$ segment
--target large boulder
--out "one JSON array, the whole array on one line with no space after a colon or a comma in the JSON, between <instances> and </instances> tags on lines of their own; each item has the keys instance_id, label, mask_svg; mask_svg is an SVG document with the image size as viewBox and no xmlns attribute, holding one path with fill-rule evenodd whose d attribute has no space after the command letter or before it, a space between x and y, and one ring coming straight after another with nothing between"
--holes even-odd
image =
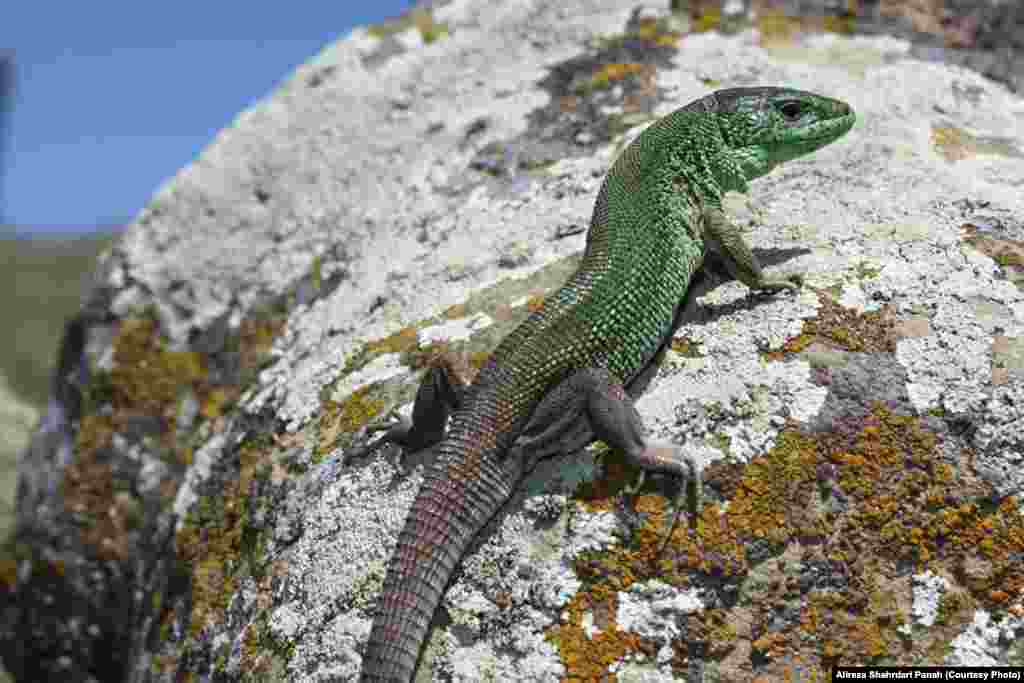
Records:
<instances>
[{"instance_id":1,"label":"large boulder","mask_svg":"<svg viewBox=\"0 0 1024 683\"><path fill-rule=\"evenodd\" d=\"M85 307L66 327L49 406L20 461L16 534L3 560L0 630L4 665L20 681L353 680L386 563L431 453L348 458L370 422L394 406L408 410L421 366L439 350L461 351L472 366L573 270L602 175L619 150L650 121L721 86L782 83L843 98L858 112L858 124L844 140L754 183L749 200L730 198L728 209L768 268L804 269L808 285L797 296L759 297L735 282L721 282L702 299L701 315L681 328L660 374L638 406L650 432L681 442L705 464L707 500L697 529L679 528L668 544L670 483L653 478L634 499L622 495L635 473L600 446L547 460L466 554L436 619L420 672L425 679L492 680L696 679L715 670L721 680L775 680L842 662L1020 663L1023 638L1024 302L1019 244L1024 243L1024 100L974 72L912 59L903 40L807 35L778 15L718 33L714 17L678 18L622 0L508 3L465 0L416 10L393 22L354 31L302 66L275 93L243 113L196 160L163 186L101 262Z\"/></svg>"}]
</instances>

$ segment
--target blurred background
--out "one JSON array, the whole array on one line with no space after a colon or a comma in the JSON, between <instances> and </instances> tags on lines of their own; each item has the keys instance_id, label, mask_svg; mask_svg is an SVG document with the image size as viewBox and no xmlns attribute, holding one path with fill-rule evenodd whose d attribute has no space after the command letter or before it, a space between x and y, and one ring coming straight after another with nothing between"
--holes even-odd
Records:
<instances>
[{"instance_id":1,"label":"blurred background","mask_svg":"<svg viewBox=\"0 0 1024 683\"><path fill-rule=\"evenodd\" d=\"M94 268L96 256L128 225L158 187L189 162L239 113L276 88L297 67L356 26L376 23L403 13L412 3L408 0L322 2L304 11L295 5L265 5L256 10L249 3L182 0L167 8L117 1L77 4L54 0L6 4L0 24L0 312L4 317L0 339L0 539L7 536L12 520L17 455L46 404L48 379L65 319L79 308L84 283Z\"/></svg>"}]
</instances>

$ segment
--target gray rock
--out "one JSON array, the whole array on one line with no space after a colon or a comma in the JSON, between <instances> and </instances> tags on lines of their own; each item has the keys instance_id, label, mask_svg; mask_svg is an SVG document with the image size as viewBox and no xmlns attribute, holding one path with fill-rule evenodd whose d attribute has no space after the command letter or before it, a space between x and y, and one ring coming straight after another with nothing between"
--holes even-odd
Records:
<instances>
[{"instance_id":1,"label":"gray rock","mask_svg":"<svg viewBox=\"0 0 1024 683\"><path fill-rule=\"evenodd\" d=\"M797 295L761 299L733 281L716 281L638 408L652 433L678 441L708 466L708 499L739 540L696 540L681 527L662 562L642 564L627 551L644 553L668 487L654 477L637 509L626 513L591 449L544 462L468 552L425 651L422 675L461 680L554 680L577 673L571 648L616 633L617 601L625 630L650 641L610 665L628 680L666 680L717 667L722 680L780 675L769 650L752 659L750 643L679 643L685 620L708 610L743 610L752 632L773 637L799 625L800 601L869 584L853 538L877 555L896 547L856 517L912 473L955 478L942 492L950 509L1019 492L1019 384L998 378L992 340L1024 334L1024 294L1009 280L1007 251L1020 238L1009 216L1022 216L1024 102L971 71L908 59L906 44L885 38L808 37L809 64L762 49L751 33L689 35L674 48L670 22L658 41L625 29L636 8L622 0L500 4L471 0L434 6L429 24L353 32L298 68L280 89L242 114L193 162L157 192L101 266L82 314L68 325L48 408L20 460L13 577L0 617L3 664L21 680L172 681L185 674L219 680L353 680L387 561L431 453L350 456L368 421L392 406L407 408L417 385L408 352L441 339L469 353L486 352L574 268L601 176L636 126L709 92L709 84L786 83L847 98L860 117L849 138L755 183L743 219L767 269L802 268L810 286ZM900 452L875 480L851 475L852 448L885 426L875 402L940 442L932 453ZM961 634L962 661L1009 661L1009 632L985 614ZM862 345L884 330L863 322L884 308L900 323L892 344ZM945 539L932 550L945 572L975 549ZM604 65L636 63L647 69L607 85L594 76ZM972 205L996 231L981 238L961 234ZM871 579L912 588L902 559ZM813 546L817 551L786 577L773 564ZM739 491L758 490L763 498L744 518ZM813 660L818 638L792 639ZM897 632L898 620L888 611L873 622ZM753 567L765 578L737 594ZM791 348L802 333L814 336L814 346ZM929 513L908 496L906 514ZM767 528L749 531L767 506ZM994 568L1021 558L985 558Z\"/></svg>"}]
</instances>

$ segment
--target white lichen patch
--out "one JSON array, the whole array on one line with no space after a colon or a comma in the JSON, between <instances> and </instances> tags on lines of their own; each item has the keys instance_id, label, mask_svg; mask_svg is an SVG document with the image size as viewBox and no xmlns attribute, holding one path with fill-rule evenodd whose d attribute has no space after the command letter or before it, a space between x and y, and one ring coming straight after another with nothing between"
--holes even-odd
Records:
<instances>
[{"instance_id":1,"label":"white lichen patch","mask_svg":"<svg viewBox=\"0 0 1024 683\"><path fill-rule=\"evenodd\" d=\"M952 651L943 662L948 666L969 667L986 667L1005 666L1007 652L1019 639L1024 638L1024 618L1005 614L1000 621L996 619L989 612L980 609L975 611L972 623L952 641Z\"/></svg>"},{"instance_id":2,"label":"white lichen patch","mask_svg":"<svg viewBox=\"0 0 1024 683\"><path fill-rule=\"evenodd\" d=\"M684 632L683 625L686 615L703 610L704 604L697 588L682 590L656 580L652 580L642 583L635 583L629 590L620 592L616 617L616 621L620 629L638 634L664 645L680 637Z\"/></svg>"},{"instance_id":3,"label":"white lichen patch","mask_svg":"<svg viewBox=\"0 0 1024 683\"><path fill-rule=\"evenodd\" d=\"M1019 381L1012 384L996 388L981 410L983 418L974 435L974 443L977 449L973 464L979 475L993 486L999 497L1024 494L1024 382Z\"/></svg>"},{"instance_id":4,"label":"white lichen patch","mask_svg":"<svg viewBox=\"0 0 1024 683\"><path fill-rule=\"evenodd\" d=\"M478 313L470 317L451 320L419 330L418 337L421 345L444 341L456 342L468 339L475 333L491 325L493 321L490 317L482 313Z\"/></svg>"},{"instance_id":5,"label":"white lichen patch","mask_svg":"<svg viewBox=\"0 0 1024 683\"><path fill-rule=\"evenodd\" d=\"M572 533L567 550L568 555L575 556L585 551L592 550L602 550L612 545L620 542L625 532L622 522L614 513L609 511L587 512L581 504L575 503L575 510L572 522Z\"/></svg>"},{"instance_id":6,"label":"white lichen patch","mask_svg":"<svg viewBox=\"0 0 1024 683\"><path fill-rule=\"evenodd\" d=\"M627 661L623 661L613 668L618 683L679 683L684 679L676 678L668 671L661 669L654 669L647 665Z\"/></svg>"},{"instance_id":7,"label":"white lichen patch","mask_svg":"<svg viewBox=\"0 0 1024 683\"><path fill-rule=\"evenodd\" d=\"M363 610L369 605L383 578L385 565L422 477L419 469L394 484L396 470L386 459L377 456L361 467L340 471L331 460L307 475L310 487L323 478L325 484L320 495L308 501L309 506L302 509L302 533L289 549L291 559L285 581L288 591L302 596L305 605L277 615L280 621L272 621L272 628L279 628L283 634L322 625L343 603ZM297 618L303 622L298 628L294 623Z\"/></svg>"},{"instance_id":8,"label":"white lichen patch","mask_svg":"<svg viewBox=\"0 0 1024 683\"><path fill-rule=\"evenodd\" d=\"M916 622L923 626L933 626L938 615L940 603L943 596L950 588L949 582L944 578L935 574L929 570L921 574L913 574L913 595L912 614Z\"/></svg>"},{"instance_id":9,"label":"white lichen patch","mask_svg":"<svg viewBox=\"0 0 1024 683\"><path fill-rule=\"evenodd\" d=\"M445 652L441 653L439 667L460 680L538 680L531 677L540 672L555 677L561 674L562 666L552 645L545 639L544 632L554 621L554 616L579 588L580 582L574 576L563 556L550 551L552 540L537 531L525 514L515 513L505 518L499 531L462 563L462 578L447 591L444 603L452 620ZM564 524L555 524L550 533L560 536L564 533ZM463 638L471 644L461 645Z\"/></svg>"},{"instance_id":10,"label":"white lichen patch","mask_svg":"<svg viewBox=\"0 0 1024 683\"><path fill-rule=\"evenodd\" d=\"M666 371L636 403L650 429L655 433L667 432L685 434L687 448L701 448L701 442L720 441L723 436L729 439L729 456L745 461L769 450L787 417L808 421L820 410L828 393L827 388L811 384L809 363L801 360L765 363L755 356L728 356L703 358L700 363L683 363L681 368ZM723 457L721 453L700 453L700 461Z\"/></svg>"},{"instance_id":11,"label":"white lichen patch","mask_svg":"<svg viewBox=\"0 0 1024 683\"><path fill-rule=\"evenodd\" d=\"M287 666L288 680L330 683L342 680L348 681L357 679L362 663L360 643L365 642L371 626L370 621L352 614L342 613L295 641L295 647Z\"/></svg>"},{"instance_id":12,"label":"white lichen patch","mask_svg":"<svg viewBox=\"0 0 1024 683\"><path fill-rule=\"evenodd\" d=\"M409 368L402 364L400 353L385 353L373 359L362 368L346 376L339 382L331 393L331 400L341 402L348 398L351 394L362 387L398 376L408 374Z\"/></svg>"},{"instance_id":13,"label":"white lichen patch","mask_svg":"<svg viewBox=\"0 0 1024 683\"><path fill-rule=\"evenodd\" d=\"M991 335L978 325L970 308L958 302L948 301L942 304L930 321L933 333L926 336L901 340L897 347L896 358L906 368L909 380L907 391L916 408L922 412L940 406L955 414L962 414L984 397L984 388L991 378Z\"/></svg>"},{"instance_id":14,"label":"white lichen patch","mask_svg":"<svg viewBox=\"0 0 1024 683\"><path fill-rule=\"evenodd\" d=\"M817 295L807 290L802 290L796 295L779 294L759 302L756 306L743 305L752 296L749 288L737 282L730 282L712 290L703 297L703 304L712 310L721 309L727 312L708 321L683 325L676 334L676 338L685 338L696 346L701 355L707 357L747 357L762 351L777 350L787 341L801 333L804 320L816 315L819 306Z\"/></svg>"}]
</instances>

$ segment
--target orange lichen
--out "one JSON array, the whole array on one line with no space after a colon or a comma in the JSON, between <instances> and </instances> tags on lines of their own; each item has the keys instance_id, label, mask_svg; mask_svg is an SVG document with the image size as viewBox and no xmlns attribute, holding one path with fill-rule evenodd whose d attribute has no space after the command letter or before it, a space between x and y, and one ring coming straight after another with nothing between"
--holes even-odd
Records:
<instances>
[{"instance_id":1,"label":"orange lichen","mask_svg":"<svg viewBox=\"0 0 1024 683\"><path fill-rule=\"evenodd\" d=\"M567 616L565 623L552 627L547 634L549 639L557 644L566 670L563 680L578 683L596 683L610 679L609 667L617 662L628 653L645 651L642 640L638 635L620 630L615 620L618 603L617 592L601 586L589 591L580 590L570 601L565 610ZM589 635L584 627L584 615L589 613L593 619L593 629Z\"/></svg>"},{"instance_id":2,"label":"orange lichen","mask_svg":"<svg viewBox=\"0 0 1024 683\"><path fill-rule=\"evenodd\" d=\"M781 360L789 353L797 353L816 342L826 347L856 352L892 352L895 348L895 318L888 307L869 312L860 312L841 306L820 290L813 290L820 294L821 307L815 317L804 320L801 332L785 343L780 351L769 352L765 354L770 360Z\"/></svg>"},{"instance_id":3,"label":"orange lichen","mask_svg":"<svg viewBox=\"0 0 1024 683\"><path fill-rule=\"evenodd\" d=\"M18 565L17 560L12 557L4 557L0 559L0 588L4 591L13 592L15 586L17 582L17 569Z\"/></svg>"},{"instance_id":4,"label":"orange lichen","mask_svg":"<svg viewBox=\"0 0 1024 683\"><path fill-rule=\"evenodd\" d=\"M537 294L529 297L526 303L526 309L532 313L539 311L543 305L545 297L542 295Z\"/></svg>"},{"instance_id":5,"label":"orange lichen","mask_svg":"<svg viewBox=\"0 0 1024 683\"><path fill-rule=\"evenodd\" d=\"M238 577L242 569L260 560L253 550L254 541L248 527L248 510L250 487L265 459L266 453L260 443L248 442L239 446L237 477L225 477L224 487L219 495L203 497L190 512L186 522L178 532L175 539L176 551L182 562L191 567L191 596L190 635L194 637L207 625L221 619L230 599L237 587Z\"/></svg>"},{"instance_id":6,"label":"orange lichen","mask_svg":"<svg viewBox=\"0 0 1024 683\"><path fill-rule=\"evenodd\" d=\"M339 402L328 400L323 403L319 423L319 436L317 450L317 455L324 455L333 449L342 435L354 433L380 414L384 407L384 401L372 397L372 384L358 389L343 401Z\"/></svg>"},{"instance_id":7,"label":"orange lichen","mask_svg":"<svg viewBox=\"0 0 1024 683\"><path fill-rule=\"evenodd\" d=\"M566 672L565 681L605 681L609 676L608 667L632 652L653 657L655 646L637 635L620 630L615 621L618 593L628 589L636 582L655 578L666 583L679 585L685 583L680 574L659 552L668 529L665 501L660 495L638 495L633 503L637 512L645 520L633 530L632 538L626 546L612 548L606 551L588 551L580 554L574 562L576 574L583 580L584 586L571 600L566 610L568 617L563 623L548 630L547 638L558 647ZM617 453L607 452L601 457L605 475L597 481L582 485L575 494L592 510L607 510L614 506L614 499L626 484L632 481L634 469ZM583 626L585 612L592 614L597 632L588 636Z\"/></svg>"},{"instance_id":8,"label":"orange lichen","mask_svg":"<svg viewBox=\"0 0 1024 683\"><path fill-rule=\"evenodd\" d=\"M99 451L82 452L66 469L61 484L61 494L65 510L70 513L80 529L82 540L94 549L98 556L105 559L127 559L129 552L127 533L131 527L127 504L117 500L113 472L110 463L98 457Z\"/></svg>"},{"instance_id":9,"label":"orange lichen","mask_svg":"<svg viewBox=\"0 0 1024 683\"><path fill-rule=\"evenodd\" d=\"M239 323L238 338L239 362L243 372L254 377L254 371L270 360L274 341L284 329L287 319L284 314L269 314L250 315Z\"/></svg>"},{"instance_id":10,"label":"orange lichen","mask_svg":"<svg viewBox=\"0 0 1024 683\"><path fill-rule=\"evenodd\" d=\"M178 437L177 418L182 395L190 390L199 402L200 415L210 421L221 416L242 389L236 384L212 385L207 378L207 358L198 352L169 350L155 320L148 318L131 318L120 321L112 345L112 366L109 371L97 371L84 390L84 410L75 437L75 459L69 464L61 484L63 505L78 524L84 541L95 549L99 556L112 559L126 557L130 549L129 531L136 526L140 504L129 490L122 490L114 480L112 466L103 450L112 444L114 435L128 429L132 422L144 416L151 431L143 436L156 452L184 464L190 463L191 443ZM262 341L256 342L251 334L245 340L239 339L239 349L249 361L257 355L256 346L269 342L266 335L257 335Z\"/></svg>"},{"instance_id":11,"label":"orange lichen","mask_svg":"<svg viewBox=\"0 0 1024 683\"><path fill-rule=\"evenodd\" d=\"M788 639L782 632L771 632L753 641L752 648L760 654L769 657L777 657L782 655L786 648Z\"/></svg>"},{"instance_id":12,"label":"orange lichen","mask_svg":"<svg viewBox=\"0 0 1024 683\"><path fill-rule=\"evenodd\" d=\"M694 572L715 578L711 585L739 583L751 570L750 549L795 555L816 568L811 588L759 565L759 580L751 585L755 627L746 648L708 646L707 657L732 659L742 652L759 652L764 661L732 660L729 671L763 668L776 681L783 673L783 656L798 656L808 671L823 671L839 661L873 661L894 657L902 663L941 652L978 604L1007 612L1024 591L1024 570L1014 558L1024 551L1024 519L1013 496L994 507L985 504L985 490L976 483L965 485L964 472L949 459L925 419L895 413L879 403L865 416L836 423L832 431L810 433L790 424L779 433L774 449L744 465L719 462L705 468L705 486L725 498L726 505L706 502L692 530L682 522L659 555L670 521L662 495L642 494L634 502L642 520L624 546L580 554L574 567L588 589L619 590L654 577L676 586L690 585ZM906 561L961 577L968 585L947 592L940 601L939 624L910 643L899 629L909 620L908 607L893 586L907 580L898 568ZM632 481L637 472L613 451L601 455L605 476L578 489L575 494L590 510L614 510L624 483ZM765 628L796 596L799 592L802 607L791 624ZM690 640L707 640L712 627L691 619ZM829 496L840 498L841 507L829 503ZM720 620L728 621L732 609L725 609ZM957 569L966 558L976 558L963 569Z\"/></svg>"}]
</instances>

